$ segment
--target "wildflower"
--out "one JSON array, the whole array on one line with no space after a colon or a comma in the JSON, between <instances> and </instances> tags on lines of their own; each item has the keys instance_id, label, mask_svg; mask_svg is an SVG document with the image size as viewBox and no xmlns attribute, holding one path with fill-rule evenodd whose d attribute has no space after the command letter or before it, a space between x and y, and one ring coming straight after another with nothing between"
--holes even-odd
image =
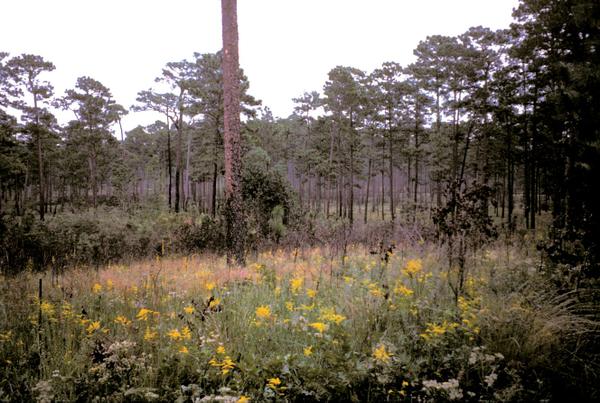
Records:
<instances>
[{"instance_id":1,"label":"wildflower","mask_svg":"<svg viewBox=\"0 0 600 403\"><path fill-rule=\"evenodd\" d=\"M86 331L89 333L87 334L91 334L97 330L100 329L100 321L94 321L89 324L89 325L86 329Z\"/></svg>"},{"instance_id":2,"label":"wildflower","mask_svg":"<svg viewBox=\"0 0 600 403\"><path fill-rule=\"evenodd\" d=\"M209 291L212 291L216 286L216 284L214 282L210 281L205 284L205 289Z\"/></svg>"},{"instance_id":3,"label":"wildflower","mask_svg":"<svg viewBox=\"0 0 600 403\"><path fill-rule=\"evenodd\" d=\"M271 311L269 306L268 306L265 305L257 307L255 312L256 316L260 319L269 319L271 316Z\"/></svg>"},{"instance_id":4,"label":"wildflower","mask_svg":"<svg viewBox=\"0 0 600 403\"><path fill-rule=\"evenodd\" d=\"M243 395L238 398L237 403L246 403L250 402L250 399L247 397Z\"/></svg>"},{"instance_id":5,"label":"wildflower","mask_svg":"<svg viewBox=\"0 0 600 403\"><path fill-rule=\"evenodd\" d=\"M152 331L151 329L147 327L144 334L144 340L147 341L151 341L157 338L158 334L156 331Z\"/></svg>"},{"instance_id":6,"label":"wildflower","mask_svg":"<svg viewBox=\"0 0 600 403\"><path fill-rule=\"evenodd\" d=\"M190 340L191 338L191 331L189 327L188 326L184 326L181 331L181 333L182 339L186 340Z\"/></svg>"},{"instance_id":7,"label":"wildflower","mask_svg":"<svg viewBox=\"0 0 600 403\"><path fill-rule=\"evenodd\" d=\"M232 370L235 366L234 362L233 362L229 356L226 356L224 360L222 361L221 366L221 370L223 375L225 375Z\"/></svg>"},{"instance_id":8,"label":"wildflower","mask_svg":"<svg viewBox=\"0 0 600 403\"><path fill-rule=\"evenodd\" d=\"M110 279L109 278L106 282L106 286L108 290L109 290L113 289L114 285L113 281Z\"/></svg>"},{"instance_id":9,"label":"wildflower","mask_svg":"<svg viewBox=\"0 0 600 403\"><path fill-rule=\"evenodd\" d=\"M374 296L377 297L382 297L384 294L380 287L375 283L369 283L368 285L369 293Z\"/></svg>"},{"instance_id":10,"label":"wildflower","mask_svg":"<svg viewBox=\"0 0 600 403\"><path fill-rule=\"evenodd\" d=\"M220 298L218 298L211 300L209 303L209 308L212 309L216 307L220 304L221 301Z\"/></svg>"},{"instance_id":11,"label":"wildflower","mask_svg":"<svg viewBox=\"0 0 600 403\"><path fill-rule=\"evenodd\" d=\"M43 301L40 306L42 313L49 317L51 317L54 315L55 311L55 309L51 302Z\"/></svg>"},{"instance_id":12,"label":"wildflower","mask_svg":"<svg viewBox=\"0 0 600 403\"><path fill-rule=\"evenodd\" d=\"M285 305L287 310L291 312L295 311L294 310L294 306L293 302L289 301L286 301Z\"/></svg>"},{"instance_id":13,"label":"wildflower","mask_svg":"<svg viewBox=\"0 0 600 403\"><path fill-rule=\"evenodd\" d=\"M141 308L135 318L141 321L147 321L149 316L153 313L153 311L149 309L145 308Z\"/></svg>"},{"instance_id":14,"label":"wildflower","mask_svg":"<svg viewBox=\"0 0 600 403\"><path fill-rule=\"evenodd\" d=\"M314 348L311 346L307 346L309 347L304 348L303 353L307 357L312 355L313 353L312 349Z\"/></svg>"},{"instance_id":15,"label":"wildflower","mask_svg":"<svg viewBox=\"0 0 600 403\"><path fill-rule=\"evenodd\" d=\"M403 284L399 282L394 289L394 292L399 295L401 295L407 297L413 295L414 291L411 289L407 287Z\"/></svg>"},{"instance_id":16,"label":"wildflower","mask_svg":"<svg viewBox=\"0 0 600 403\"><path fill-rule=\"evenodd\" d=\"M314 298L316 296L317 292L316 290L312 289L308 289L307 288L306 293L309 298Z\"/></svg>"},{"instance_id":17,"label":"wildflower","mask_svg":"<svg viewBox=\"0 0 600 403\"><path fill-rule=\"evenodd\" d=\"M216 350L217 354L225 354L226 350L225 349L222 345L219 345Z\"/></svg>"},{"instance_id":18,"label":"wildflower","mask_svg":"<svg viewBox=\"0 0 600 403\"><path fill-rule=\"evenodd\" d=\"M403 273L409 276L413 276L418 273L422 270L422 263L421 259L410 259L406 264L403 270Z\"/></svg>"},{"instance_id":19,"label":"wildflower","mask_svg":"<svg viewBox=\"0 0 600 403\"><path fill-rule=\"evenodd\" d=\"M310 323L309 326L316 330L320 333L323 333L326 329L327 331L327 326L325 323L319 322L312 322L314 323Z\"/></svg>"},{"instance_id":20,"label":"wildflower","mask_svg":"<svg viewBox=\"0 0 600 403\"><path fill-rule=\"evenodd\" d=\"M281 384L281 380L277 377L273 378L270 378L269 377L267 386L272 389L275 390L276 390L279 385Z\"/></svg>"},{"instance_id":21,"label":"wildflower","mask_svg":"<svg viewBox=\"0 0 600 403\"><path fill-rule=\"evenodd\" d=\"M335 313L335 310L331 308L326 308L321 310L321 316L318 318L325 321L332 322L338 324L339 324L346 319L346 317L342 315Z\"/></svg>"},{"instance_id":22,"label":"wildflower","mask_svg":"<svg viewBox=\"0 0 600 403\"><path fill-rule=\"evenodd\" d=\"M179 330L177 329L171 329L167 334L168 337L175 341L177 341L183 339L183 337Z\"/></svg>"},{"instance_id":23,"label":"wildflower","mask_svg":"<svg viewBox=\"0 0 600 403\"><path fill-rule=\"evenodd\" d=\"M132 322L125 317L121 315L118 315L114 320L115 323L125 326L128 326Z\"/></svg>"},{"instance_id":24,"label":"wildflower","mask_svg":"<svg viewBox=\"0 0 600 403\"><path fill-rule=\"evenodd\" d=\"M297 294L298 292L301 288L303 284L304 280L303 278L299 277L295 277L290 280L290 288L293 294Z\"/></svg>"},{"instance_id":25,"label":"wildflower","mask_svg":"<svg viewBox=\"0 0 600 403\"><path fill-rule=\"evenodd\" d=\"M194 313L195 311L195 310L194 306L190 305L187 306L183 308L185 313L190 315Z\"/></svg>"},{"instance_id":26,"label":"wildflower","mask_svg":"<svg viewBox=\"0 0 600 403\"><path fill-rule=\"evenodd\" d=\"M185 346L180 346L179 350L177 351L183 354L185 354L189 353L189 351L187 347Z\"/></svg>"},{"instance_id":27,"label":"wildflower","mask_svg":"<svg viewBox=\"0 0 600 403\"><path fill-rule=\"evenodd\" d=\"M387 351L385 345L381 344L373 351L373 357L378 361L384 363L388 363L393 355L391 353Z\"/></svg>"},{"instance_id":28,"label":"wildflower","mask_svg":"<svg viewBox=\"0 0 600 403\"><path fill-rule=\"evenodd\" d=\"M102 285L98 283L95 283L92 288L93 293L97 294L101 292L102 290Z\"/></svg>"},{"instance_id":29,"label":"wildflower","mask_svg":"<svg viewBox=\"0 0 600 403\"><path fill-rule=\"evenodd\" d=\"M73 318L74 316L73 310L72 309L72 305L67 302L64 302L62 306L62 316L65 318Z\"/></svg>"}]
</instances>

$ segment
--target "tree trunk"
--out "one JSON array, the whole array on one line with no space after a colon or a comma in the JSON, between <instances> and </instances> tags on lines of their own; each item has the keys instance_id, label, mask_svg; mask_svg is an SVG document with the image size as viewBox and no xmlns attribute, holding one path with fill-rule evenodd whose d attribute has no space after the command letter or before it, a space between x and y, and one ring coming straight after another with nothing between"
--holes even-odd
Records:
<instances>
[{"instance_id":1,"label":"tree trunk","mask_svg":"<svg viewBox=\"0 0 600 403\"><path fill-rule=\"evenodd\" d=\"M240 124L240 88L238 44L237 0L221 0L222 12L223 56L222 60L224 107L224 124L225 178L226 202L227 209L226 220L228 250L227 259L230 263L234 257L238 265L245 265L245 248L246 228L243 210L243 204L241 190L241 147Z\"/></svg>"}]
</instances>

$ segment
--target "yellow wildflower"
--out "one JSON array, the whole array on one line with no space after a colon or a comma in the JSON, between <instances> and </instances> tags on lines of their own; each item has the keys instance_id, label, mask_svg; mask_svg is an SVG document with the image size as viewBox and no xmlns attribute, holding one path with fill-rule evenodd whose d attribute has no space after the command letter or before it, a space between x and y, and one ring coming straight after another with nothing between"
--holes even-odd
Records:
<instances>
[{"instance_id":1,"label":"yellow wildflower","mask_svg":"<svg viewBox=\"0 0 600 403\"><path fill-rule=\"evenodd\" d=\"M152 331L151 329L147 327L144 334L144 340L147 341L151 341L157 338L158 334L156 331Z\"/></svg>"},{"instance_id":2,"label":"yellow wildflower","mask_svg":"<svg viewBox=\"0 0 600 403\"><path fill-rule=\"evenodd\" d=\"M327 326L325 323L319 322L312 322L314 323L310 323L309 326L316 330L320 333L323 333L326 329L327 331Z\"/></svg>"},{"instance_id":3,"label":"yellow wildflower","mask_svg":"<svg viewBox=\"0 0 600 403\"><path fill-rule=\"evenodd\" d=\"M274 378L270 378L269 377L267 386L272 389L275 390L278 388L281 383L281 380L277 377Z\"/></svg>"},{"instance_id":4,"label":"yellow wildflower","mask_svg":"<svg viewBox=\"0 0 600 403\"><path fill-rule=\"evenodd\" d=\"M381 344L376 348L374 349L373 353L373 357L378 361L383 363L387 363L391 360L392 354L386 350L386 349L385 345Z\"/></svg>"},{"instance_id":5,"label":"yellow wildflower","mask_svg":"<svg viewBox=\"0 0 600 403\"><path fill-rule=\"evenodd\" d=\"M271 311L269 306L263 305L264 306L259 306L255 311L256 316L260 319L269 319L271 316Z\"/></svg>"},{"instance_id":6,"label":"yellow wildflower","mask_svg":"<svg viewBox=\"0 0 600 403\"><path fill-rule=\"evenodd\" d=\"M181 333L182 339L186 340L190 340L191 338L191 331L189 327L188 326L184 326L181 331Z\"/></svg>"},{"instance_id":7,"label":"yellow wildflower","mask_svg":"<svg viewBox=\"0 0 600 403\"><path fill-rule=\"evenodd\" d=\"M316 290L312 289L308 289L307 288L306 293L309 298L314 298L316 296L317 292Z\"/></svg>"},{"instance_id":8,"label":"yellow wildflower","mask_svg":"<svg viewBox=\"0 0 600 403\"><path fill-rule=\"evenodd\" d=\"M54 315L55 311L55 309L51 302L43 301L40 306L41 311L46 315L46 316L51 317Z\"/></svg>"},{"instance_id":9,"label":"yellow wildflower","mask_svg":"<svg viewBox=\"0 0 600 403\"><path fill-rule=\"evenodd\" d=\"M175 329L170 330L167 334L169 337L170 338L175 341L181 340L183 337L179 330L175 328Z\"/></svg>"},{"instance_id":10,"label":"yellow wildflower","mask_svg":"<svg viewBox=\"0 0 600 403\"><path fill-rule=\"evenodd\" d=\"M225 348L221 345L217 347L216 352L219 354L225 354L226 351Z\"/></svg>"},{"instance_id":11,"label":"yellow wildflower","mask_svg":"<svg viewBox=\"0 0 600 403\"><path fill-rule=\"evenodd\" d=\"M214 282L210 281L205 284L205 286L206 290L211 291L216 287L216 284Z\"/></svg>"},{"instance_id":12,"label":"yellow wildflower","mask_svg":"<svg viewBox=\"0 0 600 403\"><path fill-rule=\"evenodd\" d=\"M125 326L128 326L132 322L125 317L121 315L118 315L114 320L115 323Z\"/></svg>"},{"instance_id":13,"label":"yellow wildflower","mask_svg":"<svg viewBox=\"0 0 600 403\"><path fill-rule=\"evenodd\" d=\"M153 312L152 310L145 308L141 308L136 316L136 318L137 320L146 321L148 318Z\"/></svg>"},{"instance_id":14,"label":"yellow wildflower","mask_svg":"<svg viewBox=\"0 0 600 403\"><path fill-rule=\"evenodd\" d=\"M414 291L403 284L399 282L394 289L394 291L396 294L401 295L407 297L413 295Z\"/></svg>"},{"instance_id":15,"label":"yellow wildflower","mask_svg":"<svg viewBox=\"0 0 600 403\"><path fill-rule=\"evenodd\" d=\"M403 273L409 276L413 276L418 273L422 270L422 263L421 259L410 259L406 264L403 270Z\"/></svg>"},{"instance_id":16,"label":"yellow wildflower","mask_svg":"<svg viewBox=\"0 0 600 403\"><path fill-rule=\"evenodd\" d=\"M92 288L93 293L97 294L101 292L102 291L102 287L101 284L95 283Z\"/></svg>"},{"instance_id":17,"label":"yellow wildflower","mask_svg":"<svg viewBox=\"0 0 600 403\"><path fill-rule=\"evenodd\" d=\"M100 329L100 321L92 321L86 329L89 335L90 334L94 332L99 329Z\"/></svg>"},{"instance_id":18,"label":"yellow wildflower","mask_svg":"<svg viewBox=\"0 0 600 403\"><path fill-rule=\"evenodd\" d=\"M220 303L221 302L220 298L216 298L216 299L211 300L209 304L209 308L212 308L210 309L217 307Z\"/></svg>"},{"instance_id":19,"label":"yellow wildflower","mask_svg":"<svg viewBox=\"0 0 600 403\"><path fill-rule=\"evenodd\" d=\"M234 362L233 362L229 356L226 356L224 360L222 361L221 366L221 370L223 375L225 375L232 370L235 366Z\"/></svg>"},{"instance_id":20,"label":"yellow wildflower","mask_svg":"<svg viewBox=\"0 0 600 403\"><path fill-rule=\"evenodd\" d=\"M108 290L109 290L113 289L114 285L113 281L110 279L109 278L106 282L106 286Z\"/></svg>"},{"instance_id":21,"label":"yellow wildflower","mask_svg":"<svg viewBox=\"0 0 600 403\"><path fill-rule=\"evenodd\" d=\"M306 357L307 355L307 357L312 355L313 353L312 349L314 348L311 346L307 346L309 347L304 348L303 352Z\"/></svg>"},{"instance_id":22,"label":"yellow wildflower","mask_svg":"<svg viewBox=\"0 0 600 403\"><path fill-rule=\"evenodd\" d=\"M243 395L238 398L237 403L246 403L250 402L250 399L247 397Z\"/></svg>"},{"instance_id":23,"label":"yellow wildflower","mask_svg":"<svg viewBox=\"0 0 600 403\"><path fill-rule=\"evenodd\" d=\"M184 311L186 314L190 314L190 315L194 313L195 311L195 310L194 306L190 305L189 305L185 307L184 306Z\"/></svg>"},{"instance_id":24,"label":"yellow wildflower","mask_svg":"<svg viewBox=\"0 0 600 403\"><path fill-rule=\"evenodd\" d=\"M291 312L295 311L294 310L294 306L293 302L289 301L286 301L285 305L287 310Z\"/></svg>"},{"instance_id":25,"label":"yellow wildflower","mask_svg":"<svg viewBox=\"0 0 600 403\"><path fill-rule=\"evenodd\" d=\"M325 308L321 310L321 316L318 318L325 321L332 322L338 324L339 324L346 319L346 317L342 315L336 313L334 309L332 308Z\"/></svg>"},{"instance_id":26,"label":"yellow wildflower","mask_svg":"<svg viewBox=\"0 0 600 403\"><path fill-rule=\"evenodd\" d=\"M189 353L189 351L187 347L185 346L180 346L180 348L178 350L180 353L185 354Z\"/></svg>"},{"instance_id":27,"label":"yellow wildflower","mask_svg":"<svg viewBox=\"0 0 600 403\"><path fill-rule=\"evenodd\" d=\"M299 277L295 277L290 280L290 288L292 292L292 293L297 294L298 292L301 288L303 284L304 280L303 278Z\"/></svg>"}]
</instances>

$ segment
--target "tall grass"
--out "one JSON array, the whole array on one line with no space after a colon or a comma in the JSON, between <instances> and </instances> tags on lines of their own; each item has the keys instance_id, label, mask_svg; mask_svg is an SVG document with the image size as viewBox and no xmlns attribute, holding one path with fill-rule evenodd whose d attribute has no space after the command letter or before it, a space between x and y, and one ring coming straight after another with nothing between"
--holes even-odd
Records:
<instances>
[{"instance_id":1,"label":"tall grass","mask_svg":"<svg viewBox=\"0 0 600 403\"><path fill-rule=\"evenodd\" d=\"M593 296L584 304L578 295L556 293L534 267L535 258L511 247L497 245L472 258L464 293L457 302L448 284L450 276L441 248L418 240L381 255L359 246L349 246L345 258L328 248L258 253L246 268L229 268L222 257L210 255L154 259L129 265L111 265L98 270L72 270L56 279L44 273L42 299L37 298L39 274L28 273L0 280L0 400L81 401L104 399L111 401L246 401L397 401L414 400L517 401L560 398L562 389L593 399L598 372L590 346L599 329ZM560 389L554 382L561 379Z\"/></svg>"}]
</instances>

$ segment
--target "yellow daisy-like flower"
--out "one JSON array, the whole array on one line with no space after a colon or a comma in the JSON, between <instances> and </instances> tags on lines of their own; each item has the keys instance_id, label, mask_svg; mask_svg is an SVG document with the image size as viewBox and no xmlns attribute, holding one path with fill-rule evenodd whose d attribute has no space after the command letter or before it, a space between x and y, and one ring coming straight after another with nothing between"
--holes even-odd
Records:
<instances>
[{"instance_id":1,"label":"yellow daisy-like flower","mask_svg":"<svg viewBox=\"0 0 600 403\"><path fill-rule=\"evenodd\" d=\"M195 310L194 306L190 305L187 306L183 308L185 313L190 315L194 313L195 311Z\"/></svg>"},{"instance_id":2,"label":"yellow daisy-like flower","mask_svg":"<svg viewBox=\"0 0 600 403\"><path fill-rule=\"evenodd\" d=\"M211 291L216 287L216 283L211 281L210 281L205 284L205 289L209 291Z\"/></svg>"},{"instance_id":3,"label":"yellow daisy-like flower","mask_svg":"<svg viewBox=\"0 0 600 403\"><path fill-rule=\"evenodd\" d=\"M325 323L319 322L312 322L314 323L310 323L309 326L316 330L320 333L323 333L326 329L327 331L327 326Z\"/></svg>"},{"instance_id":4,"label":"yellow daisy-like flower","mask_svg":"<svg viewBox=\"0 0 600 403\"><path fill-rule=\"evenodd\" d=\"M391 360L392 354L386 350L386 349L385 345L381 344L376 348L374 349L373 353L373 357L378 361L383 363L387 363Z\"/></svg>"},{"instance_id":5,"label":"yellow daisy-like flower","mask_svg":"<svg viewBox=\"0 0 600 403\"><path fill-rule=\"evenodd\" d=\"M149 328L146 328L144 335L144 340L147 341L151 341L156 339L158 335L159 334L155 331L153 331Z\"/></svg>"},{"instance_id":6,"label":"yellow daisy-like flower","mask_svg":"<svg viewBox=\"0 0 600 403\"><path fill-rule=\"evenodd\" d=\"M43 301L40 306L40 308L43 314L50 317L54 315L55 311L55 309L52 303L45 301Z\"/></svg>"},{"instance_id":7,"label":"yellow daisy-like flower","mask_svg":"<svg viewBox=\"0 0 600 403\"><path fill-rule=\"evenodd\" d=\"M126 318L125 316L119 315L114 320L115 323L125 326L127 326L132 323L131 322L131 321Z\"/></svg>"},{"instance_id":8,"label":"yellow daisy-like flower","mask_svg":"<svg viewBox=\"0 0 600 403\"><path fill-rule=\"evenodd\" d=\"M179 347L178 352L182 353L183 354L188 354L189 352L188 348L185 346L180 346L180 349Z\"/></svg>"},{"instance_id":9,"label":"yellow daisy-like flower","mask_svg":"<svg viewBox=\"0 0 600 403\"><path fill-rule=\"evenodd\" d=\"M182 339L186 340L190 340L191 338L191 331L189 327L187 326L186 326L182 328L181 333Z\"/></svg>"},{"instance_id":10,"label":"yellow daisy-like flower","mask_svg":"<svg viewBox=\"0 0 600 403\"><path fill-rule=\"evenodd\" d=\"M316 290L312 289L308 289L307 288L306 293L309 298L314 298L316 296L317 292Z\"/></svg>"},{"instance_id":11,"label":"yellow daisy-like flower","mask_svg":"<svg viewBox=\"0 0 600 403\"><path fill-rule=\"evenodd\" d=\"M301 288L303 284L304 280L303 278L299 277L295 277L290 280L290 288L292 292L292 293L297 294L298 292Z\"/></svg>"},{"instance_id":12,"label":"yellow daisy-like flower","mask_svg":"<svg viewBox=\"0 0 600 403\"><path fill-rule=\"evenodd\" d=\"M414 291L403 284L402 283L398 283L394 289L394 292L399 295L401 295L407 297L413 295Z\"/></svg>"},{"instance_id":13,"label":"yellow daisy-like flower","mask_svg":"<svg viewBox=\"0 0 600 403\"><path fill-rule=\"evenodd\" d=\"M109 278L106 282L106 286L108 290L112 290L114 287L114 282L110 279Z\"/></svg>"},{"instance_id":14,"label":"yellow daisy-like flower","mask_svg":"<svg viewBox=\"0 0 600 403\"><path fill-rule=\"evenodd\" d=\"M406 264L403 270L403 273L409 276L413 276L418 273L422 270L422 263L421 259L410 259Z\"/></svg>"},{"instance_id":15,"label":"yellow daisy-like flower","mask_svg":"<svg viewBox=\"0 0 600 403\"><path fill-rule=\"evenodd\" d=\"M221 302L220 298L216 298L216 299L211 300L209 304L209 308L212 308L210 309L217 307L220 303Z\"/></svg>"},{"instance_id":16,"label":"yellow daisy-like flower","mask_svg":"<svg viewBox=\"0 0 600 403\"><path fill-rule=\"evenodd\" d=\"M181 333L178 329L171 329L167 334L168 337L175 341L177 341L183 339L183 337Z\"/></svg>"},{"instance_id":17,"label":"yellow daisy-like flower","mask_svg":"<svg viewBox=\"0 0 600 403\"><path fill-rule=\"evenodd\" d=\"M92 288L93 293L97 294L101 292L102 290L102 285L97 283L95 283Z\"/></svg>"},{"instance_id":18,"label":"yellow daisy-like flower","mask_svg":"<svg viewBox=\"0 0 600 403\"><path fill-rule=\"evenodd\" d=\"M312 349L314 348L311 346L307 346L309 347L304 348L303 353L307 357L312 355L313 353Z\"/></svg>"},{"instance_id":19,"label":"yellow daisy-like flower","mask_svg":"<svg viewBox=\"0 0 600 403\"><path fill-rule=\"evenodd\" d=\"M269 306L263 305L264 306L259 306L255 311L256 317L260 319L269 319L271 316L271 311Z\"/></svg>"},{"instance_id":20,"label":"yellow daisy-like flower","mask_svg":"<svg viewBox=\"0 0 600 403\"><path fill-rule=\"evenodd\" d=\"M100 321L94 321L90 323L86 329L86 331L89 333L87 334L91 334L97 330L100 329Z\"/></svg>"},{"instance_id":21,"label":"yellow daisy-like flower","mask_svg":"<svg viewBox=\"0 0 600 403\"><path fill-rule=\"evenodd\" d=\"M246 403L250 402L250 399L247 397L243 395L238 398L237 403Z\"/></svg>"},{"instance_id":22,"label":"yellow daisy-like flower","mask_svg":"<svg viewBox=\"0 0 600 403\"><path fill-rule=\"evenodd\" d=\"M273 378L270 378L269 377L267 386L272 389L276 390L281 384L281 380L277 377Z\"/></svg>"},{"instance_id":23,"label":"yellow daisy-like flower","mask_svg":"<svg viewBox=\"0 0 600 403\"><path fill-rule=\"evenodd\" d=\"M226 351L225 348L221 345L217 347L216 352L219 354L225 354Z\"/></svg>"},{"instance_id":24,"label":"yellow daisy-like flower","mask_svg":"<svg viewBox=\"0 0 600 403\"><path fill-rule=\"evenodd\" d=\"M149 316L153 313L153 311L149 309L145 308L141 308L136 316L136 319L142 321L147 321Z\"/></svg>"}]
</instances>

